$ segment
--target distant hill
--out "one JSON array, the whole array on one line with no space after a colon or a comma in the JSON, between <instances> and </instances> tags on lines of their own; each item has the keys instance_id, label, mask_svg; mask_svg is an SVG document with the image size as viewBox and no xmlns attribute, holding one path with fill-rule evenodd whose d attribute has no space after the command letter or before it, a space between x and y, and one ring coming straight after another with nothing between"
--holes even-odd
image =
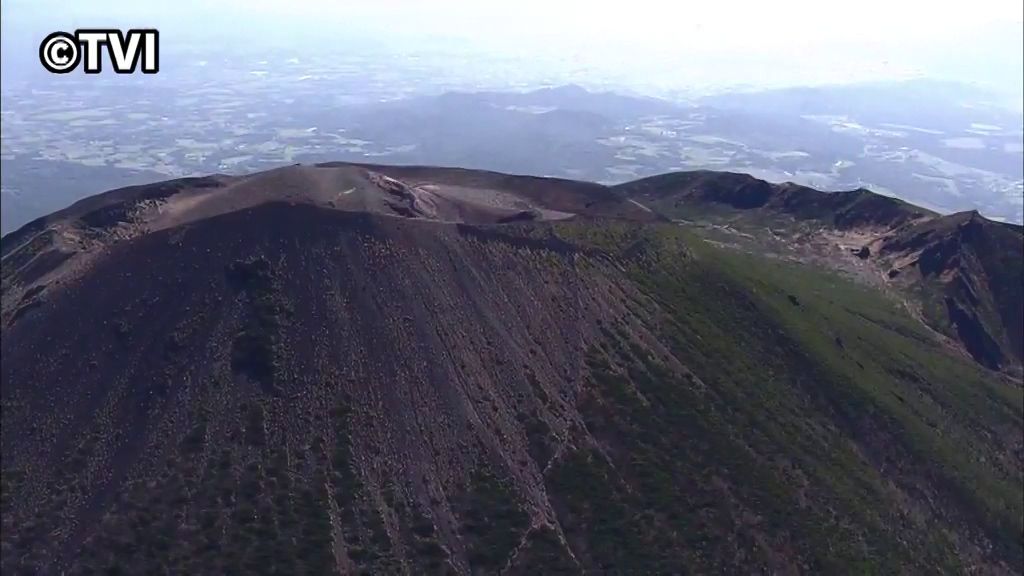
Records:
<instances>
[{"instance_id":1,"label":"distant hill","mask_svg":"<svg viewBox=\"0 0 1024 576\"><path fill-rule=\"evenodd\" d=\"M548 107L589 112L616 120L631 120L638 117L677 114L687 108L669 101L651 97L636 96L607 91L590 91L580 86L570 85L550 87L520 93L510 92L478 92L475 97L510 106L533 106Z\"/></svg>"},{"instance_id":2,"label":"distant hill","mask_svg":"<svg viewBox=\"0 0 1024 576\"><path fill-rule=\"evenodd\" d=\"M956 332L976 335L973 313L988 333L1021 293L1012 239L975 216L946 218L862 191L829 196L732 174L674 174L621 187L462 169L330 163L292 166L243 176L214 175L125 188L88 198L3 236L0 342L2 569L5 574L243 574L451 574L1018 573L1023 569L1021 485L1024 429L1021 381L962 351L974 337L953 341L928 327L905 302L915 286L947 286ZM908 286L881 285L836 273L841 254L868 270L896 268ZM869 254L827 251L839 238L871 240ZM829 260L786 258L774 241L801 254L816 245ZM775 231L758 245L757 226Z\"/></svg>"},{"instance_id":3,"label":"distant hill","mask_svg":"<svg viewBox=\"0 0 1024 576\"><path fill-rule=\"evenodd\" d=\"M682 108L663 100L629 96L608 92L591 92L577 86L564 86L525 92L451 92L436 96L420 97L362 107L346 112L346 135L368 141L392 150L387 156L388 163L425 163L540 175L564 175L568 169L585 174L602 175L606 167L618 164L615 150L597 142L642 117L681 112Z\"/></svg>"},{"instance_id":4,"label":"distant hill","mask_svg":"<svg viewBox=\"0 0 1024 576\"><path fill-rule=\"evenodd\" d=\"M969 129L972 123L987 123L1005 124L1008 117L1020 117L1020 111L1005 108L1002 103L1005 98L980 86L959 82L920 78L908 80L808 87L797 87L745 92L735 92L710 96L699 100L702 104L725 110L776 114L782 116L821 115L838 115L850 117L869 124L892 122L943 130Z\"/></svg>"}]
</instances>

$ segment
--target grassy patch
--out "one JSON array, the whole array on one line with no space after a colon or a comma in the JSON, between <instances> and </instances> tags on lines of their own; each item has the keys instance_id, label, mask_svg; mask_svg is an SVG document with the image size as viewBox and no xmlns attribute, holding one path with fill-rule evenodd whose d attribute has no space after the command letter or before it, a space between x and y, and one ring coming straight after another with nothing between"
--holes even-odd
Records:
<instances>
[{"instance_id":1,"label":"grassy patch","mask_svg":"<svg viewBox=\"0 0 1024 576\"><path fill-rule=\"evenodd\" d=\"M1021 565L1021 471L1004 440L1021 431L1021 392L944 350L924 327L883 295L826 272L710 247L672 226L645 231L650 241L632 240L633 252L612 255L628 267L630 277L661 308L660 339L695 377L667 370L621 332L606 329L604 343L590 352L591 387L582 404L589 429L605 447L619 478L602 468L597 454L588 453L564 479L591 478L554 486L558 495L571 501L586 483L632 486L634 498L619 497L626 519L650 515L652 525L664 525L671 539L660 548L681 565L697 571L733 571L744 565L768 563L783 549L791 562L825 572L881 573L909 568L920 571L961 570L949 533L971 540L979 530L1010 565ZM596 545L582 556L597 565L610 561ZM623 231L612 229L597 242L619 245ZM613 559L660 570L639 552L633 559ZM603 524L587 517L588 539L601 537L592 530ZM616 503L615 490L593 497ZM595 241L591 230L575 240ZM576 231L566 226L560 232L571 237ZM610 514L613 506L592 513Z\"/></svg>"}]
</instances>

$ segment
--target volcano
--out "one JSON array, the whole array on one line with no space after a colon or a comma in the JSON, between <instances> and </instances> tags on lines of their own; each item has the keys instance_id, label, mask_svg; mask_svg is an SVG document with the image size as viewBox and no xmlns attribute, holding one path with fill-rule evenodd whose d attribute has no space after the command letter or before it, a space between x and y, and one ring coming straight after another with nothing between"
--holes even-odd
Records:
<instances>
[{"instance_id":1,"label":"volcano","mask_svg":"<svg viewBox=\"0 0 1024 576\"><path fill-rule=\"evenodd\" d=\"M2 571L59 574L676 574L762 571L774 573L1019 572L1022 570L1022 384L998 365L979 361L932 328L891 292L838 274L827 267L770 257L705 239L633 188L447 168L325 164L291 166L247 176L218 175L119 189L78 202L2 238ZM772 202L773 187L704 173L702 182L730 198L735 210L760 210ZM955 233L940 227L931 236L889 234L877 264L889 268L907 252ZM879 225L878 217L851 219L849 206L815 205L813 217L843 209L843 228ZM891 227L920 226L922 214L900 208ZM973 288L1012 294L1012 275ZM1003 332L994 345L1004 363L1013 356Z\"/></svg>"}]
</instances>

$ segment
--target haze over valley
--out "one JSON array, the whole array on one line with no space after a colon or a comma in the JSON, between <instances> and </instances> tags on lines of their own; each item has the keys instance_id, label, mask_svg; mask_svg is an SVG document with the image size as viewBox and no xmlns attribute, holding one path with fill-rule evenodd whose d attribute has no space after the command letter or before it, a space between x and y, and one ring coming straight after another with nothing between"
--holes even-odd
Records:
<instances>
[{"instance_id":1,"label":"haze over valley","mask_svg":"<svg viewBox=\"0 0 1024 576\"><path fill-rule=\"evenodd\" d=\"M458 166L617 183L670 171L708 169L743 172L775 182L790 181L827 190L867 188L943 212L975 209L992 218L1020 223L1024 196L1024 136L1020 114L991 104L982 90L950 82L915 80L871 84L718 94L675 101L571 85L484 91L437 77L409 63L404 79L387 63L353 62L330 69L281 54L277 61L212 72L210 63L195 62L187 81L138 81L127 87L76 79L78 100L69 101L62 89L4 85L2 161L3 228L5 232L86 195L119 186L179 176L213 173L241 174L287 164L339 160Z\"/></svg>"},{"instance_id":2,"label":"haze over valley","mask_svg":"<svg viewBox=\"0 0 1024 576\"><path fill-rule=\"evenodd\" d=\"M790 181L832 191L865 187L943 212L977 209L988 217L1019 223L1024 204L1024 126L1021 82L1019 6L995 1L985 10L950 12L889 6L888 19L876 18L871 3L850 9L844 26L801 0L782 2L763 15L785 38L750 19L759 14L750 7L693 7L689 13L664 13L679 22L654 17L669 7L644 0L631 11L590 10L592 29L574 20L574 2L552 6L527 1L515 11L447 0L428 10L414 3L387 1L372 9L356 3L302 2L290 12L268 1L251 5L243 27L232 26L229 11L189 2L178 9L107 0L71 8L16 2L5 8L0 192L3 233L87 195L121 185L216 172L239 174L292 163L336 160L464 166L535 175L554 175L612 183L675 170L711 169L739 171L777 182ZM112 23L159 25L162 30L161 73L153 76L46 74L37 63L38 38L60 24L70 28L101 16ZM850 44L869 21L873 45ZM956 57L934 58L940 47L956 45ZM513 31L496 23L532 22Z\"/></svg>"}]
</instances>

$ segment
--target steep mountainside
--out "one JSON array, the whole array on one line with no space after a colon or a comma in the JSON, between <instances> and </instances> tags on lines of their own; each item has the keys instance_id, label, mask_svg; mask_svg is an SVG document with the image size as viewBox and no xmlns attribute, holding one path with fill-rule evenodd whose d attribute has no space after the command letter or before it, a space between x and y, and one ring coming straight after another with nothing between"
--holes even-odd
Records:
<instances>
[{"instance_id":1,"label":"steep mountainside","mask_svg":"<svg viewBox=\"0 0 1024 576\"><path fill-rule=\"evenodd\" d=\"M611 189L599 185L458 170L333 164L291 167L241 178L216 176L120 190L86 200L3 238L2 393L2 566L4 573L379 574L930 573L1018 573L1023 569L1021 485L1024 456L1021 385L955 354L887 294L820 269L717 247Z\"/></svg>"},{"instance_id":2,"label":"steep mountainside","mask_svg":"<svg viewBox=\"0 0 1024 576\"><path fill-rule=\"evenodd\" d=\"M668 174L617 186L617 190L671 216L701 223L716 222L745 237L741 241L757 251L782 240L798 259L812 259L838 269L867 266L877 283L909 299L912 311L922 316L929 326L952 339L962 350L988 369L1007 370L1019 377L1024 356L1024 271L1024 230L1019 226L988 220L973 212L942 216L899 200L864 190L826 193L793 184L772 184L741 174L700 171Z\"/></svg>"},{"instance_id":3,"label":"steep mountainside","mask_svg":"<svg viewBox=\"0 0 1024 576\"><path fill-rule=\"evenodd\" d=\"M921 295L926 319L961 341L973 358L989 368L998 369L1007 365L1020 364L1024 356L1024 301L1022 297L1024 273L1024 238L1021 227L989 221L973 211L899 227L876 243L880 261L892 265L886 275L896 277L909 268L911 274L901 282L917 289Z\"/></svg>"}]
</instances>

